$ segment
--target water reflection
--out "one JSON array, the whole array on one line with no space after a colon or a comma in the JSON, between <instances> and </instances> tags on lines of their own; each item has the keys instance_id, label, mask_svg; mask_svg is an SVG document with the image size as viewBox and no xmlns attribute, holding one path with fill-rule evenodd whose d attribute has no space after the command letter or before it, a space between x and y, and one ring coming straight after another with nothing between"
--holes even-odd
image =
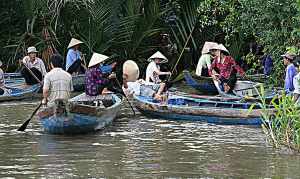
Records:
<instances>
[{"instance_id":1,"label":"water reflection","mask_svg":"<svg viewBox=\"0 0 300 179\"><path fill-rule=\"evenodd\" d=\"M133 117L129 109L124 109L115 123L111 126L100 132L87 135L75 136L67 136L51 135L43 133L38 121L34 118L25 133L16 131L20 124L26 120L38 103L34 102L31 103L23 103L16 105L11 103L1 106L0 143L1 147L0 154L0 177L27 178L71 178L81 176L85 178L92 177L113 177L120 176L131 178L176 177L232 177L236 178L279 177L288 177L295 178L300 175L299 166L299 154L283 154L269 146L260 128L240 126L225 126L203 123L172 121L152 119L148 119L141 115Z\"/></svg>"}]
</instances>

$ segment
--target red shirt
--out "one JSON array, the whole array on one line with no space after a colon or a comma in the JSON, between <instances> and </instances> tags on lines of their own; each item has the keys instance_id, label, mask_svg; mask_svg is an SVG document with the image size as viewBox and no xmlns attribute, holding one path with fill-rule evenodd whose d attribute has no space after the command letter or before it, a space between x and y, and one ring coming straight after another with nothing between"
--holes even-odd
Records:
<instances>
[{"instance_id":1,"label":"red shirt","mask_svg":"<svg viewBox=\"0 0 300 179\"><path fill-rule=\"evenodd\" d=\"M209 74L212 75L212 70L215 68L217 68L219 71L220 76L226 78L224 79L229 79L231 73L234 68L239 74L243 76L245 73L243 69L238 65L236 63L234 59L230 56L226 56L223 58L225 58L223 63L221 63L222 60L219 61L217 57L215 57L212 64L210 69L209 70Z\"/></svg>"}]
</instances>

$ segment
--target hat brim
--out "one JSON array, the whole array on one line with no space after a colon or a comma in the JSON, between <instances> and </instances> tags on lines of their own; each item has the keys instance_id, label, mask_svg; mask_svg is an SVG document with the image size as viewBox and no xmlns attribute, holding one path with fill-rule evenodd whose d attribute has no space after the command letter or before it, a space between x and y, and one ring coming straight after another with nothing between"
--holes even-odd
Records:
<instances>
[{"instance_id":1,"label":"hat brim","mask_svg":"<svg viewBox=\"0 0 300 179\"><path fill-rule=\"evenodd\" d=\"M167 59L159 58L150 58L146 61L150 62L155 60L156 59L160 59L160 62L158 63L167 63L169 61Z\"/></svg>"}]
</instances>

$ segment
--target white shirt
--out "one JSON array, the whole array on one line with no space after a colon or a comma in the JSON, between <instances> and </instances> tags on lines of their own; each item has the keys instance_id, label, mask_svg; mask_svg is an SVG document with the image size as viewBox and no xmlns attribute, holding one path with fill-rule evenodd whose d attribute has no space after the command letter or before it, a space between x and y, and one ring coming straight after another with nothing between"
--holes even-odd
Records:
<instances>
[{"instance_id":1,"label":"white shirt","mask_svg":"<svg viewBox=\"0 0 300 179\"><path fill-rule=\"evenodd\" d=\"M300 94L300 82L299 84L300 77L300 73L298 73L295 77L294 75L293 81L293 85L295 89L294 89L293 93Z\"/></svg>"},{"instance_id":2,"label":"white shirt","mask_svg":"<svg viewBox=\"0 0 300 179\"><path fill-rule=\"evenodd\" d=\"M0 67L0 88L5 86L5 82L4 73L2 69Z\"/></svg>"},{"instance_id":3,"label":"white shirt","mask_svg":"<svg viewBox=\"0 0 300 179\"><path fill-rule=\"evenodd\" d=\"M211 56L208 54L203 54L200 58L198 62L196 70L196 74L197 76L201 76L202 72L203 67L204 68L206 68L210 69L211 67Z\"/></svg>"},{"instance_id":4,"label":"white shirt","mask_svg":"<svg viewBox=\"0 0 300 179\"><path fill-rule=\"evenodd\" d=\"M146 82L151 82L158 83L160 82L159 75L153 73L156 71L160 71L160 69L159 65L158 65L153 61L149 63L146 70Z\"/></svg>"},{"instance_id":5,"label":"white shirt","mask_svg":"<svg viewBox=\"0 0 300 179\"><path fill-rule=\"evenodd\" d=\"M48 73L46 75L44 79L44 84L43 89L45 90L49 90L50 95L49 95L48 99L51 104L52 101L53 103L55 99L69 99L70 97L70 92L73 91L72 76L61 68L54 68Z\"/></svg>"},{"instance_id":6,"label":"white shirt","mask_svg":"<svg viewBox=\"0 0 300 179\"><path fill-rule=\"evenodd\" d=\"M42 76L45 76L47 72L46 73L46 69L44 63L40 58L36 57L33 63L31 61L29 56L25 56L22 61L29 69L33 67L39 70L42 74Z\"/></svg>"},{"instance_id":7,"label":"white shirt","mask_svg":"<svg viewBox=\"0 0 300 179\"><path fill-rule=\"evenodd\" d=\"M127 82L127 84L128 88L126 89L123 87L122 87L125 94L128 95L134 95L132 94L136 95L140 95L140 89L141 83L137 81L133 82Z\"/></svg>"}]
</instances>

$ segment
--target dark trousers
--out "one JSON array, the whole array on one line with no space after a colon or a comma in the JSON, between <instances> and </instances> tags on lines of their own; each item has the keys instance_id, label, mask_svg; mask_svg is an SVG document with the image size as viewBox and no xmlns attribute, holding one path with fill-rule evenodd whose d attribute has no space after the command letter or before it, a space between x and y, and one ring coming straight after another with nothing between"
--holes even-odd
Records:
<instances>
[{"instance_id":1,"label":"dark trousers","mask_svg":"<svg viewBox=\"0 0 300 179\"><path fill-rule=\"evenodd\" d=\"M85 71L83 67L81 65L81 60L77 60L68 68L67 72L71 74L75 72L80 73L85 73Z\"/></svg>"},{"instance_id":2,"label":"dark trousers","mask_svg":"<svg viewBox=\"0 0 300 179\"><path fill-rule=\"evenodd\" d=\"M4 93L4 91L1 87L0 89L0 95L3 95Z\"/></svg>"},{"instance_id":3,"label":"dark trousers","mask_svg":"<svg viewBox=\"0 0 300 179\"><path fill-rule=\"evenodd\" d=\"M117 94L120 94L125 95L123 91L116 81L115 79L110 79L108 83L100 85L99 84L97 88L97 92L98 94L96 95L101 95L104 88L107 88L107 90L111 91Z\"/></svg>"},{"instance_id":4,"label":"dark trousers","mask_svg":"<svg viewBox=\"0 0 300 179\"><path fill-rule=\"evenodd\" d=\"M21 71L21 75L24 77L26 84L31 85L33 85L39 83L35 78L28 70L27 68L23 68ZM33 67L34 68L30 68L30 69L35 76L41 81L42 81L42 73L37 69Z\"/></svg>"},{"instance_id":5,"label":"dark trousers","mask_svg":"<svg viewBox=\"0 0 300 179\"><path fill-rule=\"evenodd\" d=\"M210 76L208 70L208 68L202 68L201 75L201 76L208 77Z\"/></svg>"},{"instance_id":6,"label":"dark trousers","mask_svg":"<svg viewBox=\"0 0 300 179\"><path fill-rule=\"evenodd\" d=\"M230 88L229 93L232 93L232 91L234 88L237 81L236 73L233 72L229 75L231 76L227 79L226 79L223 77L220 78L221 84L224 89L224 83L228 83L227 84Z\"/></svg>"}]
</instances>

